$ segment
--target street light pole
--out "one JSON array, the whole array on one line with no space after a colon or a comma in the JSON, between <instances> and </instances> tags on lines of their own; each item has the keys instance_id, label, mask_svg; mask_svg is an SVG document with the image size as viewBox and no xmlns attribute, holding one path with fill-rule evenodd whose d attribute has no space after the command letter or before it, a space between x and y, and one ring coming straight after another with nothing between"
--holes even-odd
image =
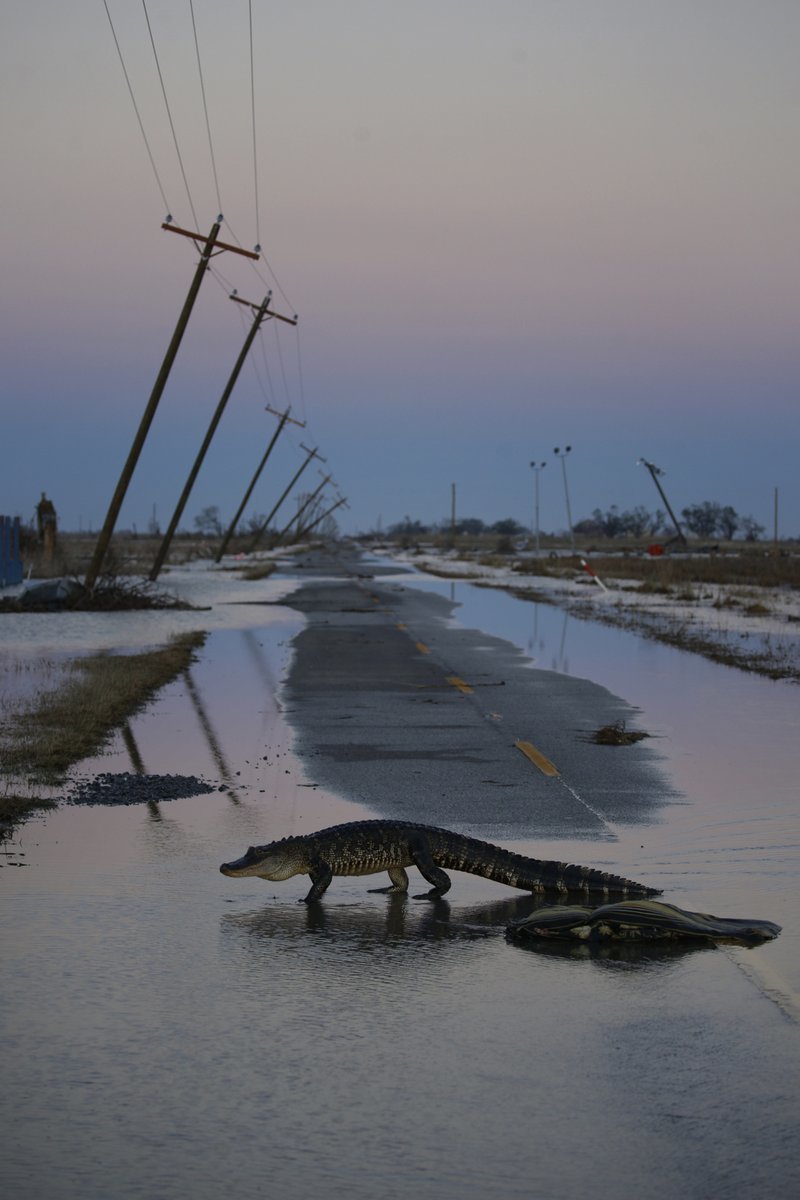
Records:
<instances>
[{"instance_id":1,"label":"street light pole","mask_svg":"<svg viewBox=\"0 0 800 1200\"><path fill-rule=\"evenodd\" d=\"M542 469L546 468L547 462L537 462L533 461L529 464L535 473L535 483L534 528L535 550L536 557L538 558L540 553L540 535L539 512L539 475Z\"/></svg>"},{"instance_id":2,"label":"street light pole","mask_svg":"<svg viewBox=\"0 0 800 1200\"><path fill-rule=\"evenodd\" d=\"M575 554L575 541L571 514L565 461L568 455L571 451L572 447L568 445L561 451L559 447L554 448L554 454L561 459L568 524L572 553Z\"/></svg>"}]
</instances>

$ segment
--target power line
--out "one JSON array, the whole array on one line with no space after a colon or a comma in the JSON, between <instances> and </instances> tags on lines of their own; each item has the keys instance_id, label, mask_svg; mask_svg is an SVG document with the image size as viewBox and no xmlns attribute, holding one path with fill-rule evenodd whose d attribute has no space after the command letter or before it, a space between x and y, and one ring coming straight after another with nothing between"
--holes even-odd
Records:
<instances>
[{"instance_id":1,"label":"power line","mask_svg":"<svg viewBox=\"0 0 800 1200\"><path fill-rule=\"evenodd\" d=\"M269 272L272 282L290 310L295 313L296 309L287 295L265 255L262 248L259 252L261 257ZM249 265L263 286L271 288L270 281L259 268L254 260L250 260ZM223 222L234 240L239 247L243 247L243 243L239 238L226 217Z\"/></svg>"},{"instance_id":2,"label":"power line","mask_svg":"<svg viewBox=\"0 0 800 1200\"><path fill-rule=\"evenodd\" d=\"M305 398L303 374L300 339L299 326L294 326L295 338L299 392L301 411L301 416L304 420L306 416L305 407Z\"/></svg>"},{"instance_id":3,"label":"power line","mask_svg":"<svg viewBox=\"0 0 800 1200\"><path fill-rule=\"evenodd\" d=\"M222 205L214 152L202 69L197 31L193 6L193 0L189 0L190 10L195 46L198 69L209 148L217 201L218 211L222 211Z\"/></svg>"},{"instance_id":4,"label":"power line","mask_svg":"<svg viewBox=\"0 0 800 1200\"><path fill-rule=\"evenodd\" d=\"M254 75L252 0L248 0L249 24L250 77L251 87L251 112L253 155L256 236L257 247L260 251L260 226L257 155L256 121Z\"/></svg>"},{"instance_id":5,"label":"power line","mask_svg":"<svg viewBox=\"0 0 800 1200\"><path fill-rule=\"evenodd\" d=\"M194 207L174 124L168 100L166 90L147 8L146 0L142 0L142 4L161 88L176 153L188 200L191 213L196 227L199 223Z\"/></svg>"},{"instance_id":6,"label":"power line","mask_svg":"<svg viewBox=\"0 0 800 1200\"><path fill-rule=\"evenodd\" d=\"M280 339L277 327L275 329L275 339L282 379L287 402L288 404L290 393L285 368Z\"/></svg>"},{"instance_id":7,"label":"power line","mask_svg":"<svg viewBox=\"0 0 800 1200\"><path fill-rule=\"evenodd\" d=\"M136 100L117 36L106 0L103 0L105 9L131 100L154 176L163 202L165 212L169 213L170 208L155 162Z\"/></svg>"}]
</instances>

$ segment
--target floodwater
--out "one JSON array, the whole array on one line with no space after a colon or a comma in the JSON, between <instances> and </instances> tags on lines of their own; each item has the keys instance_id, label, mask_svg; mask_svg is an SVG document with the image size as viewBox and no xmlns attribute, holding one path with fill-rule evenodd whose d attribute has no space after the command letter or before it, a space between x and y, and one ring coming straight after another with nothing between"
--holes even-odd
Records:
<instances>
[{"instance_id":1,"label":"floodwater","mask_svg":"<svg viewBox=\"0 0 800 1200\"><path fill-rule=\"evenodd\" d=\"M156 806L59 810L23 826L1 873L4 1180L6 1193L22 1200L218 1200L219 1196L346 1197L516 1197L569 1200L582 1193L609 1200L760 1196L800 1184L798 1137L798 819L793 767L800 693L613 630L469 585L419 582L432 590L455 587L456 620L520 643L542 666L594 678L637 705L685 802L668 805L663 823L624 834L641 842L640 862L677 867L677 903L726 915L765 917L785 926L777 941L754 950L706 949L677 952L531 952L505 943L501 930L532 901L490 882L461 875L448 898L435 904L367 893L368 880L337 879L320 907L297 904L307 880L276 884L225 879L217 866L252 843L368 814L305 777L276 697L299 620L289 609L258 604L286 594L285 581L246 584L248 602L216 610L202 659L130 726L136 754L150 773L193 773L218 782L226 790ZM132 770L131 743L119 738L107 755L79 772ZM52 653L43 625L16 645L16 657ZM141 627L130 642L117 623L117 647L158 641L156 623Z\"/></svg>"}]
</instances>

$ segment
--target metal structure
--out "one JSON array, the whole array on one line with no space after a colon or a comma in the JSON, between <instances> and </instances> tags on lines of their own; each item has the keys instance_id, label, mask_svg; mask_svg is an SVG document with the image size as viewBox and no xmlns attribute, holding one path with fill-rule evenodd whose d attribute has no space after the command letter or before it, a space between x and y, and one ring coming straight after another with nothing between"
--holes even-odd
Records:
<instances>
[{"instance_id":1,"label":"metal structure","mask_svg":"<svg viewBox=\"0 0 800 1200\"><path fill-rule=\"evenodd\" d=\"M540 535L539 512L539 477L541 470L545 468L547 463L543 461L541 462L531 461L530 464L535 473L534 498L534 523L533 530L536 556L538 557L540 552Z\"/></svg>"}]
</instances>

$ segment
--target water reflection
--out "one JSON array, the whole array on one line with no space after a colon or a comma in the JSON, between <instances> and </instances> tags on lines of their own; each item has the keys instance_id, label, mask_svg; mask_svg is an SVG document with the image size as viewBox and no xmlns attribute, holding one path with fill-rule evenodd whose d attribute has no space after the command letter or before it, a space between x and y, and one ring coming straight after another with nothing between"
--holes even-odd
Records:
<instances>
[{"instance_id":1,"label":"water reflection","mask_svg":"<svg viewBox=\"0 0 800 1200\"><path fill-rule=\"evenodd\" d=\"M132 767L135 773L142 775L147 772L129 721L126 720L122 727L121 733L124 743L129 755Z\"/></svg>"},{"instance_id":2,"label":"water reflection","mask_svg":"<svg viewBox=\"0 0 800 1200\"><path fill-rule=\"evenodd\" d=\"M548 940L534 941L521 941L508 936L506 940L510 947L545 958L574 962L588 963L601 968L622 964L650 969L662 969L666 967L675 967L681 959L693 954L720 950L714 943L697 941L654 943L650 944L633 942L599 943Z\"/></svg>"},{"instance_id":3,"label":"water reflection","mask_svg":"<svg viewBox=\"0 0 800 1200\"><path fill-rule=\"evenodd\" d=\"M183 677L190 700L197 716L212 758L222 778L228 789L227 794L229 799L234 803L238 803L238 797L234 788L233 774L224 754L219 740L210 719L199 689L196 685L191 673L191 669L187 668L183 673Z\"/></svg>"},{"instance_id":4,"label":"water reflection","mask_svg":"<svg viewBox=\"0 0 800 1200\"><path fill-rule=\"evenodd\" d=\"M252 912L223 916L221 922L222 932L239 937L244 933L258 940L287 940L295 943L302 942L310 933L341 945L350 945L369 955L379 954L388 943L421 941L464 940L502 935L509 924L529 918L537 909L553 905L553 897L526 894L493 901L458 906L454 911L445 897L416 901L407 894L388 894L384 906L366 899L347 903L331 903L329 899L311 904L273 900L264 907ZM582 893L575 893L574 900L582 900Z\"/></svg>"}]
</instances>

